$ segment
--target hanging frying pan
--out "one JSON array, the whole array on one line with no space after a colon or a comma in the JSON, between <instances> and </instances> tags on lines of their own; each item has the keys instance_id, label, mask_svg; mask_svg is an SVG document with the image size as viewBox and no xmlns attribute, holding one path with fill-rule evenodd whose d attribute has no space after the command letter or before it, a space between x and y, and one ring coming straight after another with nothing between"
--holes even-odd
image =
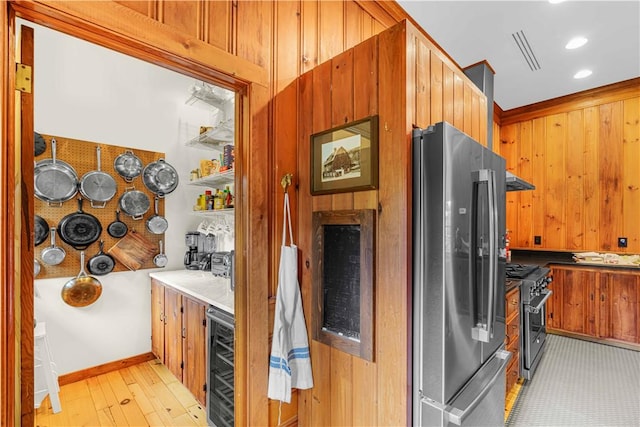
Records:
<instances>
[{"instance_id":1,"label":"hanging frying pan","mask_svg":"<svg viewBox=\"0 0 640 427\"><path fill-rule=\"evenodd\" d=\"M98 145L96 149L97 157L97 170L86 173L80 180L79 191L86 199L90 200L91 207L96 208L104 208L107 202L113 198L117 191L117 185L115 179L107 173L101 171L101 149Z\"/></svg>"},{"instance_id":2,"label":"hanging frying pan","mask_svg":"<svg viewBox=\"0 0 640 427\"><path fill-rule=\"evenodd\" d=\"M163 250L163 242L161 239L159 242L160 253L159 253L155 256L153 260L154 264L158 267L164 267L168 264L168 259Z\"/></svg>"},{"instance_id":3,"label":"hanging frying pan","mask_svg":"<svg viewBox=\"0 0 640 427\"><path fill-rule=\"evenodd\" d=\"M50 265L58 265L63 261L66 256L66 251L62 247L56 246L56 242L55 238L56 234L56 228L52 227L50 230L51 240L51 246L48 247L42 250L41 254L41 258L44 263Z\"/></svg>"},{"instance_id":4,"label":"hanging frying pan","mask_svg":"<svg viewBox=\"0 0 640 427\"><path fill-rule=\"evenodd\" d=\"M38 246L44 242L49 235L49 230L50 228L46 220L38 215L35 216L34 224L35 223L34 229L35 233L34 246Z\"/></svg>"},{"instance_id":5,"label":"hanging frying pan","mask_svg":"<svg viewBox=\"0 0 640 427\"><path fill-rule=\"evenodd\" d=\"M127 182L132 182L135 178L141 174L143 169L142 162L132 151L128 150L125 153L118 155L114 161L114 168L119 175Z\"/></svg>"},{"instance_id":6,"label":"hanging frying pan","mask_svg":"<svg viewBox=\"0 0 640 427\"><path fill-rule=\"evenodd\" d=\"M60 221L59 226L60 236L64 242L72 246L77 250L83 250L96 241L97 241L102 231L102 227L100 221L94 216L82 211L82 198L78 198L78 211L67 215Z\"/></svg>"},{"instance_id":7,"label":"hanging frying pan","mask_svg":"<svg viewBox=\"0 0 640 427\"><path fill-rule=\"evenodd\" d=\"M87 264L87 268L91 274L98 275L105 275L109 273L113 270L115 266L115 262L114 258L110 255L103 252L104 245L104 241L100 239L99 246L99 252L88 260Z\"/></svg>"},{"instance_id":8,"label":"hanging frying pan","mask_svg":"<svg viewBox=\"0 0 640 427\"><path fill-rule=\"evenodd\" d=\"M80 255L80 271L77 277L70 280L64 285L61 291L61 296L64 302L74 307L84 307L93 304L100 296L102 292L102 286L99 280L94 277L87 275L84 269L84 261L85 255L83 250Z\"/></svg>"},{"instance_id":9,"label":"hanging frying pan","mask_svg":"<svg viewBox=\"0 0 640 427\"><path fill-rule=\"evenodd\" d=\"M143 183L148 189L159 197L163 197L168 194L174 191L178 185L178 175L176 170L169 164L162 158L157 161L149 164L143 169Z\"/></svg>"},{"instance_id":10,"label":"hanging frying pan","mask_svg":"<svg viewBox=\"0 0 640 427\"><path fill-rule=\"evenodd\" d=\"M132 186L122 194L119 199L119 206L121 211L130 216L135 220L142 219L144 214L147 212L150 206L150 201L148 196L143 191L135 190Z\"/></svg>"},{"instance_id":11,"label":"hanging frying pan","mask_svg":"<svg viewBox=\"0 0 640 427\"><path fill-rule=\"evenodd\" d=\"M34 278L38 276L41 270L41 266L37 259L34 258Z\"/></svg>"},{"instance_id":12,"label":"hanging frying pan","mask_svg":"<svg viewBox=\"0 0 640 427\"><path fill-rule=\"evenodd\" d=\"M42 154L46 151L46 142L40 133L34 132L34 153L36 157L41 155Z\"/></svg>"},{"instance_id":13,"label":"hanging frying pan","mask_svg":"<svg viewBox=\"0 0 640 427\"><path fill-rule=\"evenodd\" d=\"M163 234L168 227L168 221L162 216L158 215L158 202L159 198L155 196L154 203L154 215L148 218L146 222L146 227L149 232L155 234Z\"/></svg>"},{"instance_id":14,"label":"hanging frying pan","mask_svg":"<svg viewBox=\"0 0 640 427\"><path fill-rule=\"evenodd\" d=\"M109 235L115 238L120 238L124 237L127 233L128 229L127 225L121 221L119 216L120 212L119 210L116 210L116 220L109 224L107 230Z\"/></svg>"},{"instance_id":15,"label":"hanging frying pan","mask_svg":"<svg viewBox=\"0 0 640 427\"><path fill-rule=\"evenodd\" d=\"M56 141L53 137L51 141L52 158L39 161L34 168L34 184L35 196L39 199L48 203L49 205L54 204L62 205L62 203L74 197L78 190L78 177L76 172L68 163L56 159Z\"/></svg>"}]
</instances>

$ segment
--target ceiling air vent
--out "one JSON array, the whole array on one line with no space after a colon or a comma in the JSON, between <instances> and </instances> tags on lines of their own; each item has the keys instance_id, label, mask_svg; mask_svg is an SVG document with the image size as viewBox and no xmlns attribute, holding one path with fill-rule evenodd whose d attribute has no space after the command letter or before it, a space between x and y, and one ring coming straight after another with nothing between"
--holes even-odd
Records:
<instances>
[{"instance_id":1,"label":"ceiling air vent","mask_svg":"<svg viewBox=\"0 0 640 427\"><path fill-rule=\"evenodd\" d=\"M512 34L514 40L521 52L531 71L535 71L541 68L539 63L524 33L521 29L520 31Z\"/></svg>"}]
</instances>

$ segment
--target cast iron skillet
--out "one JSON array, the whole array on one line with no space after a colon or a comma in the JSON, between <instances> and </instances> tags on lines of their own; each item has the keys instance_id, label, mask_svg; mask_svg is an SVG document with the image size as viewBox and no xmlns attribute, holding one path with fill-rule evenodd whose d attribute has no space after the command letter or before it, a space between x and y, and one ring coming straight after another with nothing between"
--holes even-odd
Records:
<instances>
[{"instance_id":1,"label":"cast iron skillet","mask_svg":"<svg viewBox=\"0 0 640 427\"><path fill-rule=\"evenodd\" d=\"M100 239L99 246L99 252L88 260L87 264L87 268L90 273L94 275L105 275L109 273L113 270L115 266L115 262L114 258L110 255L103 252L104 245L104 241Z\"/></svg>"},{"instance_id":2,"label":"cast iron skillet","mask_svg":"<svg viewBox=\"0 0 640 427\"><path fill-rule=\"evenodd\" d=\"M35 222L34 220L35 225L34 229L35 233L35 238L34 242L35 246L39 246L41 244L47 239L49 235L49 231L50 227L45 219L38 215L35 215Z\"/></svg>"},{"instance_id":3,"label":"cast iron skillet","mask_svg":"<svg viewBox=\"0 0 640 427\"><path fill-rule=\"evenodd\" d=\"M83 212L82 207L82 198L78 198L78 211L64 217L59 224L59 230L60 236L64 242L78 250L83 250L96 241L101 236L102 228L100 221L93 215Z\"/></svg>"},{"instance_id":4,"label":"cast iron skillet","mask_svg":"<svg viewBox=\"0 0 640 427\"><path fill-rule=\"evenodd\" d=\"M125 223L121 221L119 216L120 212L119 210L116 210L116 220L109 224L107 230L109 235L115 238L120 238L124 237L127 233L128 227Z\"/></svg>"}]
</instances>

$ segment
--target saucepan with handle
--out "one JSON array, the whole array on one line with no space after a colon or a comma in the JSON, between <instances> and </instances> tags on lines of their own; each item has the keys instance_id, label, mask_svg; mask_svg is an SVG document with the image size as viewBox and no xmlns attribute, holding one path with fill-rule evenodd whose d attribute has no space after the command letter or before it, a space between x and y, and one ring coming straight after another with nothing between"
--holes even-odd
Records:
<instances>
[{"instance_id":1,"label":"saucepan with handle","mask_svg":"<svg viewBox=\"0 0 640 427\"><path fill-rule=\"evenodd\" d=\"M41 254L41 258L44 263L48 265L58 265L64 260L66 256L66 252L63 248L56 245L56 228L52 226L50 230L51 242L51 246L48 247L42 250Z\"/></svg>"}]
</instances>

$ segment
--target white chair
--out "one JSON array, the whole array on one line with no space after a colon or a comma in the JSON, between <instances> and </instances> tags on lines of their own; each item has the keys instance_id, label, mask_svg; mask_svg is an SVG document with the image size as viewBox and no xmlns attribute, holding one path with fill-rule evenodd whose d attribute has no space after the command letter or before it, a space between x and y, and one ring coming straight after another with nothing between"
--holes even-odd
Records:
<instances>
[{"instance_id":1,"label":"white chair","mask_svg":"<svg viewBox=\"0 0 640 427\"><path fill-rule=\"evenodd\" d=\"M52 360L46 335L46 326L45 322L38 322L34 330L34 386L35 408L39 408L41 403L48 393L54 414L61 411L61 406L59 396L59 392L58 375L56 371L56 365Z\"/></svg>"}]
</instances>

